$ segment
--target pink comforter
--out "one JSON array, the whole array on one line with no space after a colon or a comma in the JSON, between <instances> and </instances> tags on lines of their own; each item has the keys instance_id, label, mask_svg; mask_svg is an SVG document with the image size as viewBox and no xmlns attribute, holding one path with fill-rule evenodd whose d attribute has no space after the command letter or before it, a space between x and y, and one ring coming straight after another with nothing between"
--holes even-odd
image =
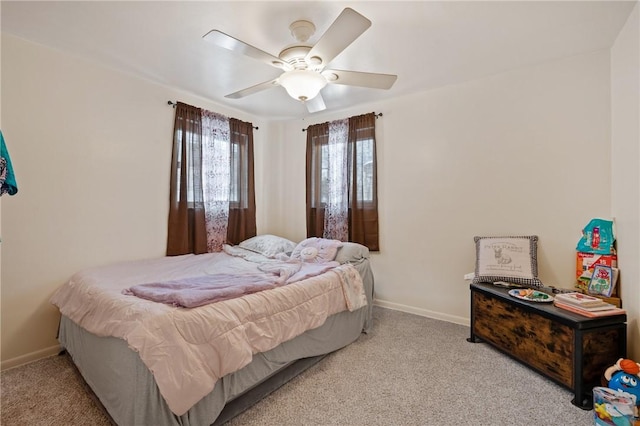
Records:
<instances>
[{"instance_id":1,"label":"pink comforter","mask_svg":"<svg viewBox=\"0 0 640 426\"><path fill-rule=\"evenodd\" d=\"M251 362L253 354L270 350L276 346L324 323L327 317L346 309L355 310L367 304L362 281L356 269L350 265L341 265L319 275L272 289L191 309L179 308L122 294L123 290L139 284L205 276L217 274L260 273L259 265L221 253L179 256L124 263L86 270L75 275L52 296L51 301L66 316L93 334L124 339L152 372L161 393L170 409L177 415L181 415L212 390L220 377L238 370Z\"/></svg>"}]
</instances>

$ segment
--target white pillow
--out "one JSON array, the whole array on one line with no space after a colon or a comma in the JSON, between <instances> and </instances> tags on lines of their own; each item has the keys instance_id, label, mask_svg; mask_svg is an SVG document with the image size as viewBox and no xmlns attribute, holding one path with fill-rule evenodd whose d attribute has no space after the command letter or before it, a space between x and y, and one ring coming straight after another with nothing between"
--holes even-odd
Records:
<instances>
[{"instance_id":1,"label":"white pillow","mask_svg":"<svg viewBox=\"0 0 640 426\"><path fill-rule=\"evenodd\" d=\"M293 251L296 246L296 243L284 238L268 234L256 236L241 242L239 247L261 254L266 257L273 258L280 253L289 253Z\"/></svg>"},{"instance_id":2,"label":"white pillow","mask_svg":"<svg viewBox=\"0 0 640 426\"><path fill-rule=\"evenodd\" d=\"M357 263L369 258L369 250L367 247L357 243L349 242L343 242L341 247L338 250L336 256L334 260L342 264L347 263Z\"/></svg>"}]
</instances>

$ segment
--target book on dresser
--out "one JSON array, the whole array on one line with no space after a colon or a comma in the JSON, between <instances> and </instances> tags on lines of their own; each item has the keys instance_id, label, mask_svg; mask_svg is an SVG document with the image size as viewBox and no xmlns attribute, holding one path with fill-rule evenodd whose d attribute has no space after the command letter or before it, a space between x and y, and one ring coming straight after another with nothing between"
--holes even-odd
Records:
<instances>
[{"instance_id":1,"label":"book on dresser","mask_svg":"<svg viewBox=\"0 0 640 426\"><path fill-rule=\"evenodd\" d=\"M554 301L554 305L559 308L579 314L588 317L601 317L605 316L625 314L626 310L618 308L614 305L609 304L605 302L605 306L601 306L586 308L562 302L556 298Z\"/></svg>"},{"instance_id":2,"label":"book on dresser","mask_svg":"<svg viewBox=\"0 0 640 426\"><path fill-rule=\"evenodd\" d=\"M595 309L606 307L615 307L615 306L597 297L577 292L571 292L567 293L559 293L554 296L555 300L565 304L576 306L581 308L590 310Z\"/></svg>"}]
</instances>

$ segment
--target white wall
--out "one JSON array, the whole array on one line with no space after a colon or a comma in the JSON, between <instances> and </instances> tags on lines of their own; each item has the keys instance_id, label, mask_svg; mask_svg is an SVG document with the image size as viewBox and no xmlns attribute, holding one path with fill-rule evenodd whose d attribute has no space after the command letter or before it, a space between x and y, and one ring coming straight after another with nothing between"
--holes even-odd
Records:
<instances>
[{"instance_id":1,"label":"white wall","mask_svg":"<svg viewBox=\"0 0 640 426\"><path fill-rule=\"evenodd\" d=\"M261 131L268 132L267 124L189 95L100 67L71 56L4 34L2 38L2 129L9 148L19 187L18 195L2 199L2 368L55 352L58 311L47 301L53 291L79 269L115 261L160 256L165 254L170 164L174 110L166 104L168 100L179 100L252 122L263 129L255 133L257 155L264 149Z\"/></svg>"},{"instance_id":2,"label":"white wall","mask_svg":"<svg viewBox=\"0 0 640 426\"><path fill-rule=\"evenodd\" d=\"M621 288L624 305L628 312L628 331L629 357L640 361L640 166L640 7L637 3L626 24L621 31L611 51L612 131L612 214L616 218Z\"/></svg>"},{"instance_id":3,"label":"white wall","mask_svg":"<svg viewBox=\"0 0 640 426\"><path fill-rule=\"evenodd\" d=\"M269 123L209 103L196 97L109 70L65 54L3 34L2 43L2 123L17 174L20 193L2 200L2 368L54 352L58 313L48 302L49 295L78 269L114 261L163 255L165 246L171 134L173 111L165 101L177 99L255 123L261 129L255 133L258 232L281 234L297 241L305 237L305 134L300 130L314 123L372 111L385 114L377 122L378 131L381 252L373 256L377 295L380 304L462 323L468 323L468 287L461 277L474 268L473 235L534 234L540 235L539 260L541 278L546 283L570 288L573 282L575 247L581 229L591 217L611 215L611 97L610 58L607 50L556 61L353 110L314 116L312 120ZM638 280L633 284L624 287L637 292Z\"/></svg>"},{"instance_id":4,"label":"white wall","mask_svg":"<svg viewBox=\"0 0 640 426\"><path fill-rule=\"evenodd\" d=\"M540 278L548 285L572 287L575 277L575 248L582 229L592 217L610 216L610 79L608 50L516 70L484 79L447 87L376 105L314 117L314 123L372 111L384 113L377 123L378 144L381 252L374 256L377 300L380 304L462 323L469 323L469 291L462 275L473 270L475 262L473 236L478 235L538 234ZM287 216L287 222L278 232L299 240L305 236L304 203L304 169L305 133L300 132L312 121L282 123L284 148L273 155L286 155L287 172L279 186L287 205L273 206L270 216Z\"/></svg>"}]
</instances>

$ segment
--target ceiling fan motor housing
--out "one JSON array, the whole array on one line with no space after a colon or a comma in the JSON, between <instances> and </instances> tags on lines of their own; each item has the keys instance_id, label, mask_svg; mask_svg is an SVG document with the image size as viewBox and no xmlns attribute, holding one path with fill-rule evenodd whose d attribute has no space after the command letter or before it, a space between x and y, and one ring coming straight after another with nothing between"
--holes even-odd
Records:
<instances>
[{"instance_id":1,"label":"ceiling fan motor housing","mask_svg":"<svg viewBox=\"0 0 640 426\"><path fill-rule=\"evenodd\" d=\"M287 47L280 52L279 58L290 65L295 69L306 69L310 68L316 70L322 63L322 59L315 56L304 61L306 57L311 50L313 46L306 43L315 32L316 28L312 22L305 20L299 20L294 22L289 26L292 36L299 42Z\"/></svg>"},{"instance_id":2,"label":"ceiling fan motor housing","mask_svg":"<svg viewBox=\"0 0 640 426\"><path fill-rule=\"evenodd\" d=\"M308 54L312 47L313 46L299 44L290 46L282 50L279 55L280 59L289 64L295 69L305 69L309 66L305 60L306 55Z\"/></svg>"}]
</instances>

